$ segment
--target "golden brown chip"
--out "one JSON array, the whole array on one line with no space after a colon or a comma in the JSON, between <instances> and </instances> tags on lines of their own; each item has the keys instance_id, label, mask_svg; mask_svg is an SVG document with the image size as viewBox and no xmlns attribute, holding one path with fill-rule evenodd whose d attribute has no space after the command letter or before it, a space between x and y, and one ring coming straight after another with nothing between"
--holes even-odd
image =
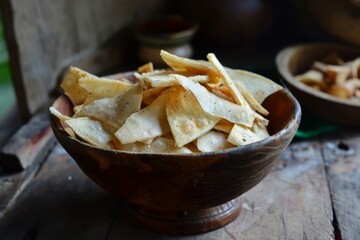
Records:
<instances>
[{"instance_id":1,"label":"golden brown chip","mask_svg":"<svg viewBox=\"0 0 360 240\"><path fill-rule=\"evenodd\" d=\"M152 62L148 62L150 63L147 63L139 67L138 68L138 72L141 73L145 73L154 71L153 63Z\"/></svg>"},{"instance_id":2,"label":"golden brown chip","mask_svg":"<svg viewBox=\"0 0 360 240\"><path fill-rule=\"evenodd\" d=\"M187 78L183 76L179 75L174 75L177 80L181 85L183 87L194 95L197 101L201 105L202 110L215 117L223 118L231 122L236 123L242 124L246 126L252 127L255 117L254 112L249 109L225 100L209 92L206 88L199 84L191 81Z\"/></svg>"},{"instance_id":3,"label":"golden brown chip","mask_svg":"<svg viewBox=\"0 0 360 240\"><path fill-rule=\"evenodd\" d=\"M209 63L205 61L179 57L175 55L169 53L163 50L161 50L160 55L162 59L166 62L168 66L170 66L173 70L178 71L182 71L191 73L197 75L208 74L212 74L216 75L216 73Z\"/></svg>"},{"instance_id":4,"label":"golden brown chip","mask_svg":"<svg viewBox=\"0 0 360 240\"><path fill-rule=\"evenodd\" d=\"M95 77L91 74L76 67L71 66L65 74L60 86L64 91L64 92L69 98L74 105L77 105L82 104L85 100L88 94L87 90L85 89L80 85L78 80L83 77L90 76L91 76Z\"/></svg>"},{"instance_id":5,"label":"golden brown chip","mask_svg":"<svg viewBox=\"0 0 360 240\"><path fill-rule=\"evenodd\" d=\"M129 83L117 80L104 78L100 78L93 76L88 76L78 79L79 83L83 88L87 90L88 94L88 95L85 101L85 105L93 101L94 100L104 98L110 98L120 94L130 88L130 87L134 85Z\"/></svg>"},{"instance_id":6,"label":"golden brown chip","mask_svg":"<svg viewBox=\"0 0 360 240\"><path fill-rule=\"evenodd\" d=\"M110 149L113 147L109 144L112 138L111 134L107 132L99 121L86 117L82 118L70 119L65 121L66 124L70 126L73 131L82 139L87 142L95 146L106 149Z\"/></svg>"}]
</instances>

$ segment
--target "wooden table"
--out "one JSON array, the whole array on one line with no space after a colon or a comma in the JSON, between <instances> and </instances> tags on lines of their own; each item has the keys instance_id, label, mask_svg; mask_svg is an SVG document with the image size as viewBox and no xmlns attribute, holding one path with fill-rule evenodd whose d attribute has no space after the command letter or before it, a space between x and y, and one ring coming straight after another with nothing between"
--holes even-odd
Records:
<instances>
[{"instance_id":1,"label":"wooden table","mask_svg":"<svg viewBox=\"0 0 360 240\"><path fill-rule=\"evenodd\" d=\"M0 239L12 240L23 239L136 239L273 239L360 239L360 129L341 129L309 140L293 141L279 159L277 166L261 183L242 196L242 211L235 221L220 229L208 233L192 236L171 236L145 230L129 221L124 213L123 202L103 190L85 176L73 160L54 139L51 130L48 134L47 152L40 154L42 158L36 161L24 170L11 173L2 171L0 181Z\"/></svg>"}]
</instances>

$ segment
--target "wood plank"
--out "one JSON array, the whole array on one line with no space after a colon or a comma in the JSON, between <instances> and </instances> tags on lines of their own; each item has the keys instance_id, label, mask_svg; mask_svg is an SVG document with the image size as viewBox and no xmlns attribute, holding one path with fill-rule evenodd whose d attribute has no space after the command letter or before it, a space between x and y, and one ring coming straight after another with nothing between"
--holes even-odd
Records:
<instances>
[{"instance_id":1,"label":"wood plank","mask_svg":"<svg viewBox=\"0 0 360 240\"><path fill-rule=\"evenodd\" d=\"M106 239L113 217L118 205L118 200L101 189L86 176L82 172L73 160L63 149L60 145L57 145L47 160L30 183L20 196L9 212L4 216L0 223L0 235L2 239L90 239Z\"/></svg>"},{"instance_id":2,"label":"wood plank","mask_svg":"<svg viewBox=\"0 0 360 240\"><path fill-rule=\"evenodd\" d=\"M51 129L49 121L50 115L48 110L40 113L33 117L29 122L25 124L14 134L6 145L2 149L0 153L0 165L4 170L11 171L18 171L23 170L34 164L36 164L44 160L44 159L54 145L56 141Z\"/></svg>"},{"instance_id":3,"label":"wood plank","mask_svg":"<svg viewBox=\"0 0 360 240\"><path fill-rule=\"evenodd\" d=\"M324 158L327 168L329 184L333 206L342 240L358 239L360 235L360 131L356 129L349 129L349 130L339 133L327 136L322 140L324 154Z\"/></svg>"},{"instance_id":4,"label":"wood plank","mask_svg":"<svg viewBox=\"0 0 360 240\"><path fill-rule=\"evenodd\" d=\"M109 239L194 239L198 240L207 239L211 240L224 239L317 239L334 239L334 230L332 224L333 217L328 187L321 152L321 146L317 141L312 142L294 143L288 148L280 158L278 166L264 181L242 196L242 211L236 220L222 228L208 233L194 236L170 236L147 231L129 222L124 213L123 208L120 209L109 235Z\"/></svg>"}]
</instances>

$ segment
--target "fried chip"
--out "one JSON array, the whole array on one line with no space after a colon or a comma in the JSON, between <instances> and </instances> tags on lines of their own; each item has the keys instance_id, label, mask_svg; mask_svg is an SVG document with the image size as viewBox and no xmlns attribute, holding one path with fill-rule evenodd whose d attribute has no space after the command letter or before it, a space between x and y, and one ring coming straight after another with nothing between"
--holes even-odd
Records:
<instances>
[{"instance_id":1,"label":"fried chip","mask_svg":"<svg viewBox=\"0 0 360 240\"><path fill-rule=\"evenodd\" d=\"M138 72L141 73L151 72L154 71L153 63L152 62L148 62L150 63L147 63L139 67L138 68Z\"/></svg>"},{"instance_id":2,"label":"fried chip","mask_svg":"<svg viewBox=\"0 0 360 240\"><path fill-rule=\"evenodd\" d=\"M215 117L204 111L192 93L186 90L180 86L173 86L168 94L168 98L166 106L166 113L170 128L176 143L176 147L181 147L192 141L205 133L211 129L220 119L219 117Z\"/></svg>"},{"instance_id":3,"label":"fried chip","mask_svg":"<svg viewBox=\"0 0 360 240\"><path fill-rule=\"evenodd\" d=\"M78 118L66 120L65 123L70 126L73 131L82 139L86 142L98 147L106 149L110 149L112 148L110 144L111 138L112 140L112 135L105 130L100 122L91 118L87 117L81 117L83 118Z\"/></svg>"},{"instance_id":4,"label":"fried chip","mask_svg":"<svg viewBox=\"0 0 360 240\"><path fill-rule=\"evenodd\" d=\"M156 87L158 88L150 88L144 91L143 92L143 96L142 103L146 106L150 105L153 101L161 95L166 88Z\"/></svg>"},{"instance_id":5,"label":"fried chip","mask_svg":"<svg viewBox=\"0 0 360 240\"><path fill-rule=\"evenodd\" d=\"M59 111L53 106L52 105L49 109L51 113L52 114L58 118L59 120L64 121L71 119L72 119L72 118L63 114Z\"/></svg>"},{"instance_id":6,"label":"fried chip","mask_svg":"<svg viewBox=\"0 0 360 240\"><path fill-rule=\"evenodd\" d=\"M102 121L116 128L120 128L125 122L130 115L140 110L143 88L141 83L137 83L128 89L124 92L112 98L105 98L93 101L89 104L83 106L77 115L80 117L92 117Z\"/></svg>"},{"instance_id":7,"label":"fried chip","mask_svg":"<svg viewBox=\"0 0 360 240\"><path fill-rule=\"evenodd\" d=\"M140 75L136 75L138 79L148 83L154 88L161 87L168 87L173 86L178 84L176 80L171 74L175 73L177 72L171 71L162 71L158 70L148 73L147 73ZM209 77L206 75L196 75L192 76L189 76L190 79L195 82L205 83L209 81Z\"/></svg>"},{"instance_id":8,"label":"fried chip","mask_svg":"<svg viewBox=\"0 0 360 240\"><path fill-rule=\"evenodd\" d=\"M90 76L95 77L95 76L91 74L76 67L71 66L67 71L65 74L60 86L64 91L64 92L69 98L74 105L78 105L83 103L88 95L88 94L87 90L82 87L79 83L79 79L83 77Z\"/></svg>"},{"instance_id":9,"label":"fried chip","mask_svg":"<svg viewBox=\"0 0 360 240\"><path fill-rule=\"evenodd\" d=\"M236 85L236 82L241 82L245 87L250 94L255 98L258 103L262 103L268 96L282 89L283 87L271 80L260 75L246 71L242 70L227 68L226 69L228 73L235 83Z\"/></svg>"},{"instance_id":10,"label":"fried chip","mask_svg":"<svg viewBox=\"0 0 360 240\"><path fill-rule=\"evenodd\" d=\"M104 78L100 78L93 76L86 76L79 79L79 83L83 88L87 90L88 94L87 98L85 100L85 104L89 103L96 99L106 98L110 98L115 96L125 91L134 85L129 83L117 80Z\"/></svg>"},{"instance_id":11,"label":"fried chip","mask_svg":"<svg viewBox=\"0 0 360 240\"><path fill-rule=\"evenodd\" d=\"M208 74L212 74L216 75L216 72L208 62L201 60L194 60L192 59L179 57L175 55L168 53L167 51L161 50L160 55L162 59L166 62L166 64L176 71L188 72L197 75Z\"/></svg>"},{"instance_id":12,"label":"fried chip","mask_svg":"<svg viewBox=\"0 0 360 240\"><path fill-rule=\"evenodd\" d=\"M235 124L232 129L227 139L228 142L236 146L241 146L256 142L261 140L265 138L263 134L261 135L256 134L252 129Z\"/></svg>"},{"instance_id":13,"label":"fried chip","mask_svg":"<svg viewBox=\"0 0 360 240\"><path fill-rule=\"evenodd\" d=\"M132 114L120 128L115 134L115 135L119 140L122 144L126 144L131 143L138 141L145 141L169 133L170 129L166 114L166 108L167 94L163 94L148 106L139 111Z\"/></svg>"},{"instance_id":14,"label":"fried chip","mask_svg":"<svg viewBox=\"0 0 360 240\"><path fill-rule=\"evenodd\" d=\"M233 145L227 141L227 137L228 136L223 133L211 130L202 136L197 139L196 144L197 148L202 152L207 152L223 150L229 148L234 147L234 145Z\"/></svg>"},{"instance_id":15,"label":"fried chip","mask_svg":"<svg viewBox=\"0 0 360 240\"><path fill-rule=\"evenodd\" d=\"M231 122L241 124L250 127L252 127L255 118L255 114L247 108L238 105L231 102L225 100L209 92L206 88L199 84L188 80L189 79L185 77L180 75L172 75L175 77L182 87L191 92L195 97L198 102L201 106L202 110L215 117L223 118Z\"/></svg>"}]
</instances>

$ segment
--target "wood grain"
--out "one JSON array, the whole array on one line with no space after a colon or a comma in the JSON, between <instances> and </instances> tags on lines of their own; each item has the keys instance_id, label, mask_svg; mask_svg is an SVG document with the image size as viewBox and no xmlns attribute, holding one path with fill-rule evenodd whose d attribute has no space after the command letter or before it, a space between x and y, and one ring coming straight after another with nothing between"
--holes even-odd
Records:
<instances>
[{"instance_id":1,"label":"wood grain","mask_svg":"<svg viewBox=\"0 0 360 240\"><path fill-rule=\"evenodd\" d=\"M341 236L343 240L358 239L360 235L360 170L360 132L356 129L328 136L322 140L324 156L324 160L327 166L328 178L333 206L337 220Z\"/></svg>"},{"instance_id":2,"label":"wood grain","mask_svg":"<svg viewBox=\"0 0 360 240\"><path fill-rule=\"evenodd\" d=\"M67 0L51 2L44 0L1 0L1 6L10 56L12 75L21 115L25 122L47 101L49 93L56 85L58 76L62 71L64 67L74 55L89 51L89 49L95 49L115 34L129 27L130 23L142 16L158 12L161 7L161 0L148 1L142 0L131 1L127 0L108 0L104 1L90 0ZM123 44L119 42L118 48L123 47Z\"/></svg>"},{"instance_id":3,"label":"wood grain","mask_svg":"<svg viewBox=\"0 0 360 240\"><path fill-rule=\"evenodd\" d=\"M31 182L18 198L16 202L8 213L0 221L0 236L4 239L12 240L21 239L105 239L113 217L118 205L118 200L112 197L98 187L84 175L65 151L58 145L54 149L46 162L38 172Z\"/></svg>"},{"instance_id":4,"label":"wood grain","mask_svg":"<svg viewBox=\"0 0 360 240\"><path fill-rule=\"evenodd\" d=\"M192 236L173 236L160 234L142 229L130 222L125 215L121 208L119 212L109 234L109 240L118 239L121 237L127 239L189 239L193 240L242 239L246 240L269 239L334 239L334 230L332 224L333 217L329 192L321 152L321 146L317 141L306 143L296 143L291 145L284 153L281 157L276 169L258 185L242 196L242 211L236 220L228 225L218 230L204 234Z\"/></svg>"}]
</instances>

